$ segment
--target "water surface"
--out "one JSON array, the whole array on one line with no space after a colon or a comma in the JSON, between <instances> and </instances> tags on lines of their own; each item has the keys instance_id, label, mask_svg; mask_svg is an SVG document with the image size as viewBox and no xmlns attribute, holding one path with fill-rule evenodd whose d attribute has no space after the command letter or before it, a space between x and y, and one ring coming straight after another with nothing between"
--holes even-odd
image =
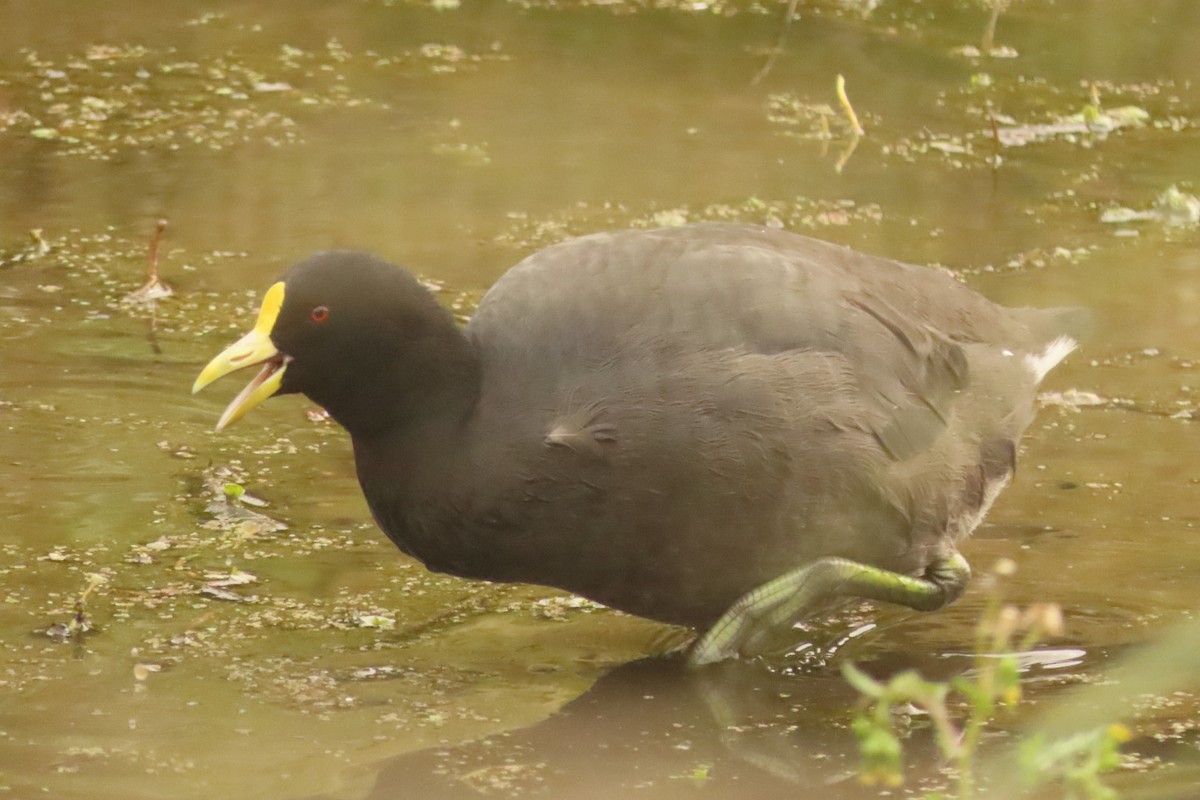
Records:
<instances>
[{"instance_id":1,"label":"water surface","mask_svg":"<svg viewBox=\"0 0 1200 800\"><path fill-rule=\"evenodd\" d=\"M914 665L939 678L965 672L983 590L934 615L862 608L814 629L815 650L784 669L734 665L702 677L682 675L674 662L633 663L678 641L673 631L534 587L498 587L431 575L396 552L372 525L355 483L347 439L298 398L275 400L224 434L211 431L226 394L187 395L198 368L251 322L259 293L288 262L330 245L365 248L412 267L463 315L505 268L539 247L590 230L720 218L776 224L908 261L946 266L996 301L1016 305L1085 304L1097 319L1092 339L1046 382L1048 391L1094 393L1095 405L1048 402L1026 438L1018 478L964 552L978 566L1008 556L1020 567L1004 589L1013 602L1060 602L1068 629L1029 681L1030 704L999 728L1013 731L1072 686L1101 682L1117 658L1194 612L1200 568L1196 529L1200 264L1196 226L1167 217L1105 223L1105 210L1150 211L1169 188L1199 191L1200 8L1188 0L1026 0L1001 17L996 40L1017 55L981 61L958 50L979 43L987 14L973 2L802 3L771 69L755 83L779 34L783 8L731 3L465 3L443 12L421 3L126 3L101 9L56 1L10 3L0 37L0 500L3 505L0 706L0 782L17 798L474 796L479 792L557 796L798 796L873 796L857 786L841 661L865 661L880 674ZM1135 730L1131 751L1192 769L1129 770L1117 779L1129 793L1187 794L1196 770L1195 695L1179 693L1113 712ZM1090 102L1093 83L1104 110L1136 105L1149 122L1108 132L1055 133L1018 146L999 145L992 130L1060 125ZM158 217L169 219L161 270L179 294L152 307L120 303L144 279L146 243ZM819 123L840 72L868 133L853 149L840 115ZM229 517L226 482L268 502L258 516ZM61 637L92 574L104 578L85 598L86 637ZM914 736L914 766L937 782L927 740Z\"/></svg>"}]
</instances>

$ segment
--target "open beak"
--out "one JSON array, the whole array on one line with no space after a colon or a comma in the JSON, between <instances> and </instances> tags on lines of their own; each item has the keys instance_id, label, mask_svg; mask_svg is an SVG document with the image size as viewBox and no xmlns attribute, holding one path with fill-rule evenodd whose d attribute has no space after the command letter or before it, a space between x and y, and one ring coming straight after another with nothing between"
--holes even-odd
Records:
<instances>
[{"instance_id":1,"label":"open beak","mask_svg":"<svg viewBox=\"0 0 1200 800\"><path fill-rule=\"evenodd\" d=\"M225 409L216 426L218 431L230 425L279 390L283 376L290 358L279 351L271 340L270 335L282 307L284 296L284 282L277 282L266 293L255 325L253 329L210 361L194 382L192 392L196 393L219 378L242 368L262 364L260 371Z\"/></svg>"}]
</instances>

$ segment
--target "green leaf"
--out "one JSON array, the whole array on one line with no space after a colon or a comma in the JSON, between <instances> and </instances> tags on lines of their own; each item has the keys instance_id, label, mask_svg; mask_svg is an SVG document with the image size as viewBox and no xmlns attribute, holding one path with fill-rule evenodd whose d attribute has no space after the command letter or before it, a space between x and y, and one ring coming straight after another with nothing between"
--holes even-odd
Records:
<instances>
[{"instance_id":1,"label":"green leaf","mask_svg":"<svg viewBox=\"0 0 1200 800\"><path fill-rule=\"evenodd\" d=\"M886 692L886 687L855 667L852 663L846 662L842 667L842 675L850 685L863 695L876 699L884 699Z\"/></svg>"}]
</instances>

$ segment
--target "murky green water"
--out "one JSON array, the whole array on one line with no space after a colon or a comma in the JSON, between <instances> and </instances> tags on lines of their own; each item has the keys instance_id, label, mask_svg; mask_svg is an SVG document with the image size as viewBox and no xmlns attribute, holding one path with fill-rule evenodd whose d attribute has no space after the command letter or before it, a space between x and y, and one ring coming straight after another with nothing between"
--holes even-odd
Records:
<instances>
[{"instance_id":1,"label":"murky green water","mask_svg":"<svg viewBox=\"0 0 1200 800\"><path fill-rule=\"evenodd\" d=\"M187 395L197 369L251 320L258 293L287 262L328 245L368 248L420 271L463 313L520 256L574 232L712 218L773 222L882 254L959 269L970 284L1005 304L1090 306L1098 320L1092 341L1049 379L1049 390L1095 393L1096 405L1048 403L1028 436L1018 477L965 552L979 566L1007 555L1021 567L1006 589L1012 601L1062 603L1068 630L1029 674L1030 704L999 728L1013 731L1078 685L1102 682L1118 656L1192 614L1199 600L1197 405L1200 400L1200 234L1185 212L1119 222L1111 210L1150 211L1171 185L1194 195L1200 188L1200 7L1191 0L1026 0L1001 16L996 40L1017 54L983 63L955 49L978 44L988 14L971 2L802 3L774 66L754 84L779 33L783 8L739 4L472 2L453 9L368 1L335 3L9 3L0 30L0 588L0 784L10 796L66 798L588 796L873 796L857 787L846 710L855 700L836 667L847 658L944 677L962 672L984 596L978 588L941 614L856 611L814 631L823 656L779 673L737 665L694 678L667 662L614 667L666 649L674 632L532 587L497 587L432 576L399 555L369 523L344 437L297 399L275 400L223 435L211 431L225 397ZM1112 712L1132 727L1137 762L1115 779L1131 796L1187 796L1200 787L1195 686ZM169 219L161 271L179 294L152 307L120 302L144 280L146 243L158 217ZM1094 81L1104 111L1136 105L1149 122L1101 133L1076 130ZM840 72L868 133L851 152L840 116L820 122ZM83 638L61 635L88 584ZM229 481L268 503L262 508L224 501ZM913 762L934 774L917 732Z\"/></svg>"}]
</instances>

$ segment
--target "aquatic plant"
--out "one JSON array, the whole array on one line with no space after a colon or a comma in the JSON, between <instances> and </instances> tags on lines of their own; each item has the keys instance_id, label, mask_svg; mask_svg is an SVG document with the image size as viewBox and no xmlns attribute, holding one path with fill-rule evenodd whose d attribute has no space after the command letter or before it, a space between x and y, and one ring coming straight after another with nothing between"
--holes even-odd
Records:
<instances>
[{"instance_id":1,"label":"aquatic plant","mask_svg":"<svg viewBox=\"0 0 1200 800\"><path fill-rule=\"evenodd\" d=\"M974 799L978 788L977 773L982 735L998 713L1013 707L1021 700L1020 657L1047 637L1062 635L1062 610L1055 604L1039 603L1022 610L1003 602L995 580L1012 574L1016 566L1005 558L994 567L988 602L976 630L974 670L945 682L927 680L911 669L883 681L874 679L850 663L843 665L843 676L862 696L851 726L859 742L862 781L869 785L899 786L903 781L903 742L896 730L897 717L913 708L930 719L939 753L956 773L955 799ZM1109 724L1057 739L1040 732L1020 739L1017 758L1025 785L1031 788L1055 781L1062 782L1067 800L1111 800L1117 793L1103 783L1100 776L1119 765L1119 746L1130 738L1129 730L1120 724ZM946 796L934 793L929 799Z\"/></svg>"}]
</instances>

